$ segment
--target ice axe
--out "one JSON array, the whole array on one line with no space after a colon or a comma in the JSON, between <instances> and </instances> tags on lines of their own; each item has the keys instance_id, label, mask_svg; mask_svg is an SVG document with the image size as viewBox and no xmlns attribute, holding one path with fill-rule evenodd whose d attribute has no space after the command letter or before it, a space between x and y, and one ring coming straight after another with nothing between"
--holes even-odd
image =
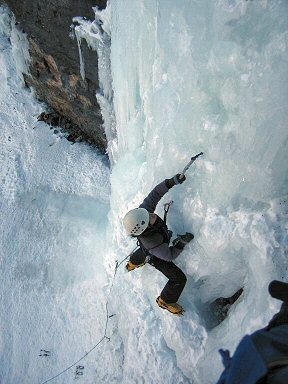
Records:
<instances>
[{"instance_id":1,"label":"ice axe","mask_svg":"<svg viewBox=\"0 0 288 384\"><path fill-rule=\"evenodd\" d=\"M201 152L196 155L192 157L191 158L190 162L186 165L179 177L179 179L182 179L187 171L190 167L195 161L199 156L203 155L203 152Z\"/></svg>"}]
</instances>

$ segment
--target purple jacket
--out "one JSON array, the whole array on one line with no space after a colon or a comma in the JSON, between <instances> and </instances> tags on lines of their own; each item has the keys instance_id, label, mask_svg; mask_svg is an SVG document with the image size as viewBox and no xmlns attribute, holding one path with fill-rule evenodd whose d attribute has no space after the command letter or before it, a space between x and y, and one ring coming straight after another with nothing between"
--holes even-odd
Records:
<instances>
[{"instance_id":1,"label":"purple jacket","mask_svg":"<svg viewBox=\"0 0 288 384\"><path fill-rule=\"evenodd\" d=\"M166 225L162 219L158 216L156 221L154 225L147 228L141 235L137 237L140 242L145 249L152 255L163 260L171 261L177 258L183 249L177 248L177 246L169 246L170 239L171 235L169 234L168 229ZM158 203L163 196L167 193L169 189L167 186L165 180L155 187L143 201L139 208L145 208L148 212L153 213L155 210Z\"/></svg>"}]
</instances>

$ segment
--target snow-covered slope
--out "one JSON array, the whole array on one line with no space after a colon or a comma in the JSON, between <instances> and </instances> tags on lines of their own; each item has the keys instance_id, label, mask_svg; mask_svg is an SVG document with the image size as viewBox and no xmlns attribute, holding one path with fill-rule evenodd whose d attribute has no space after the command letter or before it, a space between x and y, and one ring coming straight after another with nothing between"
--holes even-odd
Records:
<instances>
[{"instance_id":1,"label":"snow-covered slope","mask_svg":"<svg viewBox=\"0 0 288 384\"><path fill-rule=\"evenodd\" d=\"M272 278L287 280L287 126L288 22L287 2L226 0L212 1L112 0L99 26L100 13L96 10L96 22L80 22L79 38L86 38L91 46L102 51L100 70L110 69L104 65L108 51L103 46L111 41L111 72L101 74L102 90L97 97L102 101L112 167L111 172L104 158L86 145L71 144L36 120L43 108L23 86L17 77L12 52L19 65L19 50L15 40L12 48L8 39L11 33L6 13L1 10L0 71L2 90L0 97L1 131L1 287L0 381L4 383L42 383L58 374L82 357L103 337L107 319L106 303L108 310L107 338L81 361L84 368L80 383L181 383L214 384L222 368L217 350L222 347L233 350L243 335L265 325L280 304L267 296L267 285ZM195 234L195 239L185 250L176 262L187 275L188 281L180 300L186 309L185 316L179 318L159 309L155 300L167 280L149 265L127 274L122 263L114 277L116 261L121 261L136 245L125 234L121 220L128 209L138 206L155 184L182 170L191 157L202 150L204 154L187 173L187 182L171 190L163 202L174 199L167 222L175 234L188 230ZM243 285L244 293L230 311L227 320L211 329L206 308L218 296L229 296ZM75 366L50 382L73 383L75 375ZM41 348L50 350L50 357L38 356ZM156 213L162 214L162 201Z\"/></svg>"},{"instance_id":2,"label":"snow-covered slope","mask_svg":"<svg viewBox=\"0 0 288 384\"><path fill-rule=\"evenodd\" d=\"M39 383L74 361L102 337L106 316L104 288L108 284L103 262L106 245L106 228L110 190L110 172L107 160L90 147L82 144L71 145L61 134L55 134L42 122L37 122L37 117L44 108L23 85L16 72L14 59L20 59L11 53L19 50L16 44L12 48L9 39L11 32L9 20L5 11L1 7L0 66L1 87L0 100L0 119L1 139L0 146L1 166L0 203L1 209L0 226L1 236L0 259L0 313L0 383ZM50 350L51 357L39 357L40 349ZM93 378L95 374L95 354L93 358ZM74 371L70 370L70 383L74 378ZM69 377L57 382L69 382ZM86 359L85 368L90 363Z\"/></svg>"}]
</instances>

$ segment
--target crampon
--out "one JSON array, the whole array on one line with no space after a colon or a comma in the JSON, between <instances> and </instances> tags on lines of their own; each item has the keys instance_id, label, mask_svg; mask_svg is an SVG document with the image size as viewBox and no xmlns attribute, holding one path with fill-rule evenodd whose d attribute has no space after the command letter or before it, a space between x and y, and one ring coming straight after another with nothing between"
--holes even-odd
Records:
<instances>
[{"instance_id":1,"label":"crampon","mask_svg":"<svg viewBox=\"0 0 288 384\"><path fill-rule=\"evenodd\" d=\"M178 315L178 316L183 315L183 311L184 313L185 311L181 305L177 303L167 303L159 296L156 300L157 303L159 307L163 308L170 312L170 313Z\"/></svg>"}]
</instances>

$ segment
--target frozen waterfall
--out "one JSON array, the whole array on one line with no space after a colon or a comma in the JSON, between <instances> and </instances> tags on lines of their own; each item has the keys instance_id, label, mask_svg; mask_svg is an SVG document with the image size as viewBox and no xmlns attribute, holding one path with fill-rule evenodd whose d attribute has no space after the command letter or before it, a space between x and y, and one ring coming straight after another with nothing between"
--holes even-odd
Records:
<instances>
[{"instance_id":1,"label":"frozen waterfall","mask_svg":"<svg viewBox=\"0 0 288 384\"><path fill-rule=\"evenodd\" d=\"M5 8L0 7L0 72L2 91L0 96L1 132L1 177L0 196L1 212L1 286L0 381L6 384L44 382L75 362L101 340L106 321L106 303L108 295L109 319L107 331L108 339L80 362L85 368L79 383L151 384L170 383L214 384L222 369L218 348L234 349L244 335L266 325L280 305L267 294L268 283L274 279L287 280L287 229L288 141L287 118L288 90L288 2L284 0L192 0L111 0L103 13L95 8L95 20L89 21L76 17L79 46L84 37L91 48L98 50L101 88L96 96L102 108L112 169L108 168L105 158L84 144L71 144L34 119L43 107L23 85L16 75L21 51L15 40L10 39L12 28ZM175 234L190 230L196 237L176 261L189 279L180 300L186 311L181 319L159 308L155 300L165 283L165 278L149 265L129 273L120 267L114 280L115 263L126 257L136 244L126 236L121 220L128 209L136 207L157 183L181 171L192 156L201 151L205 153L188 171L185 183L172 189L155 212L162 216L163 204L170 199L174 201L168 217L168 224ZM220 296L229 296L242 286L245 290L222 323L212 327L208 304ZM74 367L50 382L74 383L75 371ZM39 357L40 348L49 349L51 357ZM81 62L81 69L83 76L85 63Z\"/></svg>"}]
</instances>

